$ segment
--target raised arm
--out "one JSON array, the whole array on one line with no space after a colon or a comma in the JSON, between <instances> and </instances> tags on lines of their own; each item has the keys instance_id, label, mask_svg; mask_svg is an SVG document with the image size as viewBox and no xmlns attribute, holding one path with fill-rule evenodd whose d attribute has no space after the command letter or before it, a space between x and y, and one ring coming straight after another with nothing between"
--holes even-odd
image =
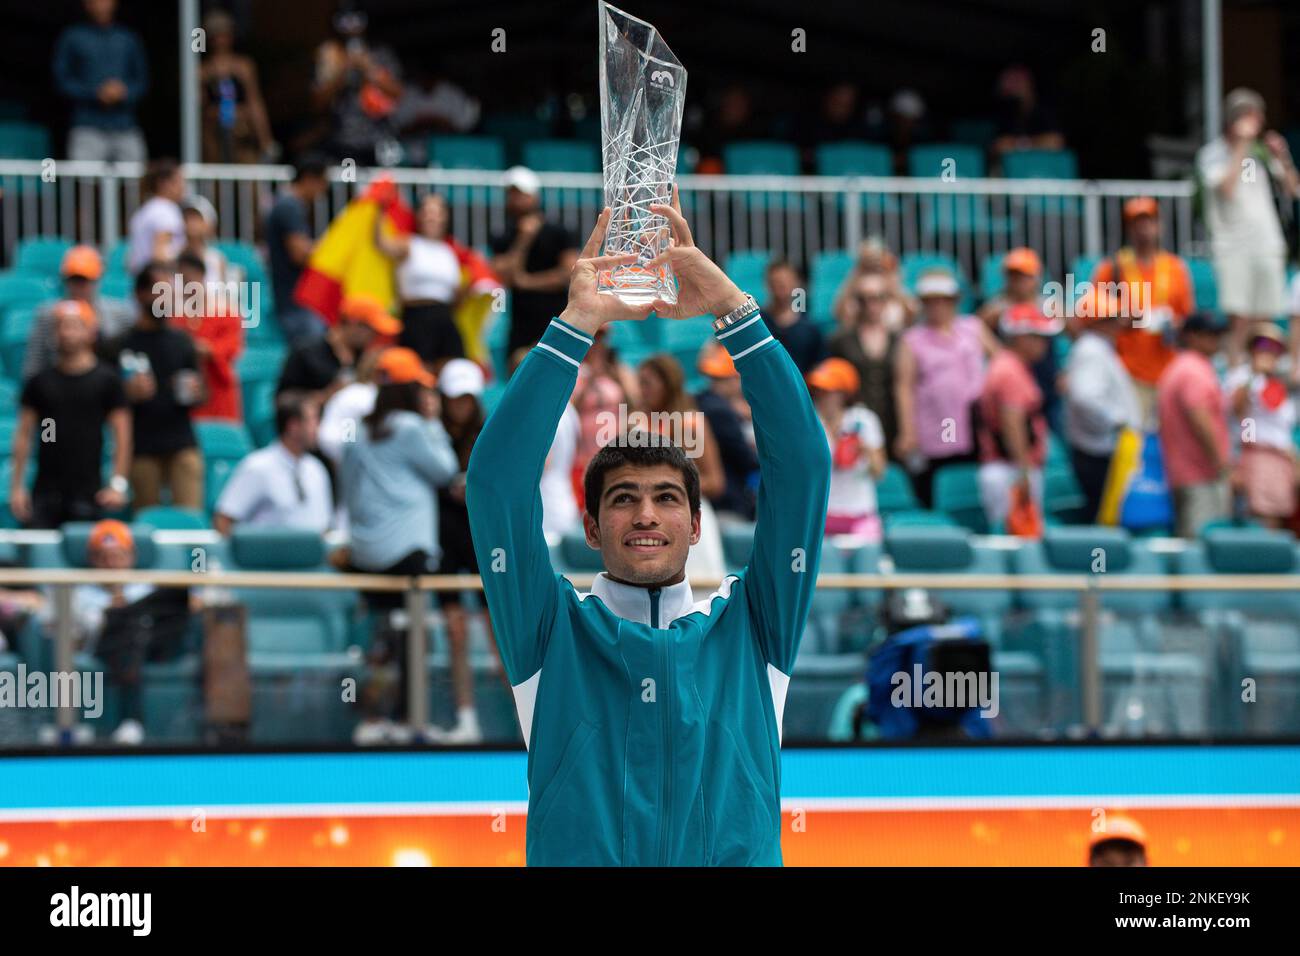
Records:
<instances>
[{"instance_id":1,"label":"raised arm","mask_svg":"<svg viewBox=\"0 0 1300 956\"><path fill-rule=\"evenodd\" d=\"M831 469L829 449L806 386L791 357L770 333L761 316L756 313L719 332L716 336L730 354L741 377L742 390L752 409L761 480L757 500L757 520L752 557L744 572L745 591L767 663L786 675L791 672L815 588L825 524ZM681 286L676 306L655 305L659 314L675 317L700 314L724 315L745 302L745 296L718 267L696 247L675 195L673 206L651 206L651 211L665 216L671 225L674 241L667 251L649 263L670 262Z\"/></svg>"},{"instance_id":2,"label":"raised arm","mask_svg":"<svg viewBox=\"0 0 1300 956\"><path fill-rule=\"evenodd\" d=\"M522 684L540 670L557 607L558 587L542 528L542 505L539 483L552 440L576 382L577 371L597 331L605 322L621 318L645 318L651 306L634 308L596 292L596 270L629 261L635 256L597 258L610 215L603 212L572 274L567 309L549 325L542 337L518 368L475 443L466 474L466 498L473 542L497 642L510 685Z\"/></svg>"}]
</instances>

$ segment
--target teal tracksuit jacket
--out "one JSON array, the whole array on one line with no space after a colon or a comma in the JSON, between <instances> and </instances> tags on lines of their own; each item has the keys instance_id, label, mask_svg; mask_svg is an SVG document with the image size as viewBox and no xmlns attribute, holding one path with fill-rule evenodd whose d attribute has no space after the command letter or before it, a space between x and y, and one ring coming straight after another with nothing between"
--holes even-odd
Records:
<instances>
[{"instance_id":1,"label":"teal tracksuit jacket","mask_svg":"<svg viewBox=\"0 0 1300 956\"><path fill-rule=\"evenodd\" d=\"M528 755L527 861L529 865L781 865L780 736L785 696L817 578L830 478L829 445L796 366L757 315L718 336L733 358L752 409L761 474L754 545L749 564L710 594L693 594L688 581L656 590L625 585L600 575L588 594L554 572L543 535L539 478L591 338L555 319L515 373L477 440L467 470L467 498L474 544L498 646L513 692Z\"/></svg>"}]
</instances>

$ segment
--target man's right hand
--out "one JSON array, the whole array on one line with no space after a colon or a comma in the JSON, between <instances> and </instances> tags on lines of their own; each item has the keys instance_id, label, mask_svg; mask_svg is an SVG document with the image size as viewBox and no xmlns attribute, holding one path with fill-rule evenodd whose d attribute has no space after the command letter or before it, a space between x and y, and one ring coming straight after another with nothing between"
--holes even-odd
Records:
<instances>
[{"instance_id":1,"label":"man's right hand","mask_svg":"<svg viewBox=\"0 0 1300 956\"><path fill-rule=\"evenodd\" d=\"M124 390L128 399L132 402L143 402L152 399L156 393L156 380L152 374L140 372L130 376L124 384Z\"/></svg>"},{"instance_id":2,"label":"man's right hand","mask_svg":"<svg viewBox=\"0 0 1300 956\"><path fill-rule=\"evenodd\" d=\"M678 191L674 185L671 207L656 203L649 207L651 212L666 217L671 233L669 248L646 263L647 270L670 265L679 285L676 304L655 301L654 312L664 318L677 319L706 314L721 316L744 304L745 295L726 274L695 245L689 226L681 212Z\"/></svg>"}]
</instances>

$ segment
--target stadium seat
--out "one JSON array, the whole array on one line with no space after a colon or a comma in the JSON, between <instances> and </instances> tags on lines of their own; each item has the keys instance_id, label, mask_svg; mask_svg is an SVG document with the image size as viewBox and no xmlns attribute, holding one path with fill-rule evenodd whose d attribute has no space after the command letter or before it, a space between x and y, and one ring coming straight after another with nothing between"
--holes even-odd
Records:
<instances>
[{"instance_id":1,"label":"stadium seat","mask_svg":"<svg viewBox=\"0 0 1300 956\"><path fill-rule=\"evenodd\" d=\"M1194 256L1185 257L1192 282L1197 309L1214 311L1218 308L1217 282L1212 262L1208 259Z\"/></svg>"},{"instance_id":2,"label":"stadium seat","mask_svg":"<svg viewBox=\"0 0 1300 956\"><path fill-rule=\"evenodd\" d=\"M458 170L501 170L506 168L505 149L502 140L494 136L460 136L439 134L430 137L428 143L429 166L439 168Z\"/></svg>"},{"instance_id":3,"label":"stadium seat","mask_svg":"<svg viewBox=\"0 0 1300 956\"><path fill-rule=\"evenodd\" d=\"M833 310L835 297L852 271L854 260L853 253L840 250L827 250L813 256L809 277L809 307L810 317L826 331L835 325Z\"/></svg>"},{"instance_id":4,"label":"stadium seat","mask_svg":"<svg viewBox=\"0 0 1300 956\"><path fill-rule=\"evenodd\" d=\"M1071 261L1069 268L1076 285L1084 281L1091 282L1098 267L1105 257L1095 255L1081 254ZM1065 282L1065 287L1069 289L1069 283Z\"/></svg>"},{"instance_id":5,"label":"stadium seat","mask_svg":"<svg viewBox=\"0 0 1300 956\"><path fill-rule=\"evenodd\" d=\"M910 478L905 470L898 463L891 462L886 465L884 473L876 485L878 511L883 515L898 512L919 510L920 505L913 491Z\"/></svg>"},{"instance_id":6,"label":"stadium seat","mask_svg":"<svg viewBox=\"0 0 1300 956\"><path fill-rule=\"evenodd\" d=\"M105 277L116 274L127 275L127 260L129 253L129 242L124 240L116 242L110 247L105 259Z\"/></svg>"},{"instance_id":7,"label":"stadium seat","mask_svg":"<svg viewBox=\"0 0 1300 956\"><path fill-rule=\"evenodd\" d=\"M170 506L153 506L142 509L135 514L135 521L159 530L206 530L211 526L204 512L193 509Z\"/></svg>"},{"instance_id":8,"label":"stadium seat","mask_svg":"<svg viewBox=\"0 0 1300 956\"><path fill-rule=\"evenodd\" d=\"M11 272L0 273L0 312L18 305L34 306L44 301L55 298L59 295L59 288L56 282L47 277Z\"/></svg>"},{"instance_id":9,"label":"stadium seat","mask_svg":"<svg viewBox=\"0 0 1300 956\"><path fill-rule=\"evenodd\" d=\"M201 449L205 456L239 459L253 450L252 441L245 427L242 423L216 420L203 420L195 423L195 431Z\"/></svg>"},{"instance_id":10,"label":"stadium seat","mask_svg":"<svg viewBox=\"0 0 1300 956\"><path fill-rule=\"evenodd\" d=\"M287 352L285 347L274 344L250 343L236 362L236 370L241 383L246 386L251 383L278 381Z\"/></svg>"},{"instance_id":11,"label":"stadium seat","mask_svg":"<svg viewBox=\"0 0 1300 956\"><path fill-rule=\"evenodd\" d=\"M1203 734L1210 730L1217 668L1204 634L1191 631L1172 620L1172 592L1159 588L1148 591L1099 591L1099 646L1103 693L1103 732L1107 735ZM1016 572L1024 575L1065 574L1102 578L1162 575L1168 572L1164 556L1155 552L1143 541L1134 541L1124 529L1093 526L1047 527L1042 541L1027 541L1011 556ZM1019 593L1019 600L1032 616L1026 633L1043 646L1050 676L1050 725L1060 732L1080 722L1078 638L1081 592L1027 589Z\"/></svg>"},{"instance_id":12,"label":"stadium seat","mask_svg":"<svg viewBox=\"0 0 1300 956\"><path fill-rule=\"evenodd\" d=\"M947 174L962 179L981 178L986 175L985 159L982 149L962 143L935 143L910 147L907 157L908 176L927 178L940 178Z\"/></svg>"},{"instance_id":13,"label":"stadium seat","mask_svg":"<svg viewBox=\"0 0 1300 956\"><path fill-rule=\"evenodd\" d=\"M987 533L989 529L979 490L978 479L978 465L966 463L939 465L933 477L933 506L935 510L949 515L959 524L976 533Z\"/></svg>"},{"instance_id":14,"label":"stadium seat","mask_svg":"<svg viewBox=\"0 0 1300 956\"><path fill-rule=\"evenodd\" d=\"M0 328L0 361L6 374L15 381L21 381L21 372L32 330L35 324L36 308L32 306L16 306L6 309Z\"/></svg>"},{"instance_id":15,"label":"stadium seat","mask_svg":"<svg viewBox=\"0 0 1300 956\"><path fill-rule=\"evenodd\" d=\"M724 270L730 279L741 289L760 290L765 288L765 274L768 263L773 259L773 253L765 250L745 250L731 253L727 258Z\"/></svg>"},{"instance_id":16,"label":"stadium seat","mask_svg":"<svg viewBox=\"0 0 1300 956\"><path fill-rule=\"evenodd\" d=\"M524 165L538 172L600 172L599 151L590 142L575 140L545 139L531 142L525 145L523 152Z\"/></svg>"},{"instance_id":17,"label":"stadium seat","mask_svg":"<svg viewBox=\"0 0 1300 956\"><path fill-rule=\"evenodd\" d=\"M17 247L13 267L14 272L43 277L58 278L63 255L74 245L71 240L58 237L38 237L22 240Z\"/></svg>"},{"instance_id":18,"label":"stadium seat","mask_svg":"<svg viewBox=\"0 0 1300 956\"><path fill-rule=\"evenodd\" d=\"M1002 157L1003 171L1006 178L1023 179L1078 179L1077 157L1071 149L1053 150L1027 149L1008 152Z\"/></svg>"},{"instance_id":19,"label":"stadium seat","mask_svg":"<svg viewBox=\"0 0 1300 956\"><path fill-rule=\"evenodd\" d=\"M758 141L745 141L727 144L723 150L723 164L727 175L772 176L797 176L799 172L799 153L797 147L790 143ZM797 209L800 203L799 195L785 191L771 191L751 190L740 195L751 210Z\"/></svg>"},{"instance_id":20,"label":"stadium seat","mask_svg":"<svg viewBox=\"0 0 1300 956\"><path fill-rule=\"evenodd\" d=\"M1005 216L993 216L990 210L991 199L984 195L938 191L932 194L919 195L920 214L923 231L932 241L935 236L961 234L989 235L1009 233L1011 223ZM941 183L947 181L961 182L986 176L985 156L981 148L959 143L938 143L911 147L908 154L908 174L914 177L931 179Z\"/></svg>"},{"instance_id":21,"label":"stadium seat","mask_svg":"<svg viewBox=\"0 0 1300 956\"><path fill-rule=\"evenodd\" d=\"M997 136L998 124L996 120L984 118L966 118L953 121L950 126L950 139L955 142L975 146L985 150L989 147Z\"/></svg>"},{"instance_id":22,"label":"stadium seat","mask_svg":"<svg viewBox=\"0 0 1300 956\"><path fill-rule=\"evenodd\" d=\"M484 117L481 127L482 134L499 138L504 145L507 165L523 162L522 158L524 145L531 142L546 139L552 136L551 123L530 113L493 112Z\"/></svg>"},{"instance_id":23,"label":"stadium seat","mask_svg":"<svg viewBox=\"0 0 1300 956\"><path fill-rule=\"evenodd\" d=\"M1296 575L1296 586L1285 591L1221 590L1202 588L1179 591L1181 603L1219 643L1223 656L1220 666L1227 677L1223 720L1231 731L1262 735L1300 732L1300 557L1295 540L1289 533L1260 528L1220 527L1209 530L1175 557L1179 575L1246 574ZM1245 680L1253 682L1255 697L1249 704L1241 699Z\"/></svg>"},{"instance_id":24,"label":"stadium seat","mask_svg":"<svg viewBox=\"0 0 1300 956\"><path fill-rule=\"evenodd\" d=\"M52 156L49 131L43 126L21 121L0 122L0 159L20 159L39 160Z\"/></svg>"},{"instance_id":25,"label":"stadium seat","mask_svg":"<svg viewBox=\"0 0 1300 956\"><path fill-rule=\"evenodd\" d=\"M1043 485L1043 508L1044 516L1067 524L1084 522L1094 517L1084 514L1086 500L1068 461L1051 464L1044 468Z\"/></svg>"},{"instance_id":26,"label":"stadium seat","mask_svg":"<svg viewBox=\"0 0 1300 956\"><path fill-rule=\"evenodd\" d=\"M834 176L858 176L887 177L892 175L892 153L887 145L865 142L822 143L815 150L816 172L821 175Z\"/></svg>"}]
</instances>

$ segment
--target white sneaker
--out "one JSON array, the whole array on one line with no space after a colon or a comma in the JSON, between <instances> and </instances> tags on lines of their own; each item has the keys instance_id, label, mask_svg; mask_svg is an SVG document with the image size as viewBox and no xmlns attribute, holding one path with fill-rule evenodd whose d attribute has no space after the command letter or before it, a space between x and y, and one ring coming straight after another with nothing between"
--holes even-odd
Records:
<instances>
[{"instance_id":1,"label":"white sneaker","mask_svg":"<svg viewBox=\"0 0 1300 956\"><path fill-rule=\"evenodd\" d=\"M111 740L115 743L128 746L137 746L143 743L145 734L142 724L138 721L133 719L127 719L118 726L111 736Z\"/></svg>"},{"instance_id":2,"label":"white sneaker","mask_svg":"<svg viewBox=\"0 0 1300 956\"><path fill-rule=\"evenodd\" d=\"M388 724L387 729L387 734L385 742L397 744L408 744L415 738L415 731L409 725L392 722L385 722Z\"/></svg>"},{"instance_id":3,"label":"white sneaker","mask_svg":"<svg viewBox=\"0 0 1300 956\"><path fill-rule=\"evenodd\" d=\"M390 721L384 720L363 720L357 724L353 731L352 738L353 743L358 746L370 746L388 742L389 729L392 725Z\"/></svg>"},{"instance_id":4,"label":"white sneaker","mask_svg":"<svg viewBox=\"0 0 1300 956\"><path fill-rule=\"evenodd\" d=\"M455 727L444 733L442 743L461 745L482 743L483 737L479 725L476 711L469 709L458 711L458 720Z\"/></svg>"}]
</instances>

